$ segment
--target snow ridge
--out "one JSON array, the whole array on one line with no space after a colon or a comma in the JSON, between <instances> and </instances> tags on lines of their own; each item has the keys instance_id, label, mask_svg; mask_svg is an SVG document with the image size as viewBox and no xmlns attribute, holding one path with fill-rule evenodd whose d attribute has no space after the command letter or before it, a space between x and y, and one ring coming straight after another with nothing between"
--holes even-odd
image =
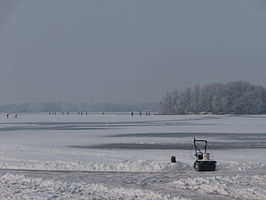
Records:
<instances>
[{"instance_id":1,"label":"snow ridge","mask_svg":"<svg viewBox=\"0 0 266 200\"><path fill-rule=\"evenodd\" d=\"M180 189L191 190L196 191L201 193L218 194L228 197L232 198L250 200L250 199L257 200L266 200L266 175L261 176L255 175L251 176L251 175L240 176L239 174L235 176L219 176L205 177L187 178L181 179L172 183L175 186Z\"/></svg>"},{"instance_id":2,"label":"snow ridge","mask_svg":"<svg viewBox=\"0 0 266 200\"><path fill-rule=\"evenodd\" d=\"M22 175L15 175L8 173L0 177L0 199L4 199L8 200L15 199L30 199L41 200L46 199L51 200L55 199L60 200L80 199L97 200L114 200L119 199L142 200L189 200L181 197L172 197L168 195L164 195L151 191L139 189L135 189L122 187L108 187L102 184L90 184L82 182L62 182L57 180L49 179L33 178Z\"/></svg>"},{"instance_id":3,"label":"snow ridge","mask_svg":"<svg viewBox=\"0 0 266 200\"><path fill-rule=\"evenodd\" d=\"M106 171L119 172L171 172L178 171L191 170L190 166L184 163L180 162L175 163L154 161L146 160L134 160L136 161L128 160L111 164L95 163L88 164L90 163L72 162L62 162L58 161L54 162L43 162L37 161L39 162L33 161L26 162L21 161L17 162L0 162L0 168L5 169L17 169L40 170L62 170L85 171L103 171L108 172Z\"/></svg>"}]
</instances>

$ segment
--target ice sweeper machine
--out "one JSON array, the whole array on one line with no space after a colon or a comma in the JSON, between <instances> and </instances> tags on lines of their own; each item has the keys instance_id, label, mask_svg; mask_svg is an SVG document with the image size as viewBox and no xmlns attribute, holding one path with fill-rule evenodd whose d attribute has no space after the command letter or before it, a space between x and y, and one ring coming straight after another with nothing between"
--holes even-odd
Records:
<instances>
[{"instance_id":1,"label":"ice sweeper machine","mask_svg":"<svg viewBox=\"0 0 266 200\"><path fill-rule=\"evenodd\" d=\"M195 138L194 139L194 145L196 161L194 162L194 166L193 166L196 171L215 171L216 169L216 161L212 160L210 160L210 153L207 152L207 140L199 140ZM202 152L202 151L202 144L203 142L204 152ZM199 145L200 143L201 145L201 146Z\"/></svg>"}]
</instances>

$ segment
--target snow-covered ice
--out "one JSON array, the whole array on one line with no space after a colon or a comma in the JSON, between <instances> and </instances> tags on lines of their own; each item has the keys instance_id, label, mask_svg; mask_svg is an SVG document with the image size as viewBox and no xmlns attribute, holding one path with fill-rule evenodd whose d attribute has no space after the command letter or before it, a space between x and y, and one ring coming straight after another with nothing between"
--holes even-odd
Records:
<instances>
[{"instance_id":1,"label":"snow-covered ice","mask_svg":"<svg viewBox=\"0 0 266 200\"><path fill-rule=\"evenodd\" d=\"M131 116L127 113L76 115L49 115L45 113L33 113L29 114L20 114L18 118L5 119L4 115L0 117L0 199L266 199L266 115L245 115L239 116L227 115L223 116L209 115L171 115ZM193 170L192 166L194 161L192 144L194 137L208 140L212 160L217 160L217 171L200 173ZM177 159L176 164L170 162L171 155L175 155Z\"/></svg>"}]
</instances>

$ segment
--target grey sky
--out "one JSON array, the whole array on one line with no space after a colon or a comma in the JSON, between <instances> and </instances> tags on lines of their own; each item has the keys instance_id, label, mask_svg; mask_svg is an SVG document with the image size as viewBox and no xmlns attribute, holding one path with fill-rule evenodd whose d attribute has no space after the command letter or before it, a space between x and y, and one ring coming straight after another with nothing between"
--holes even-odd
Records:
<instances>
[{"instance_id":1,"label":"grey sky","mask_svg":"<svg viewBox=\"0 0 266 200\"><path fill-rule=\"evenodd\" d=\"M168 91L185 88L197 84L243 80L266 86L266 3L262 0L226 0L220 1L210 0L192 1L188 0L172 1L141 0L137 1L119 0L96 0L92 1L80 0L20 0L16 1L0 0L0 7L0 103L41 102L53 102L57 101L70 102L138 102L159 101L164 94Z\"/></svg>"}]
</instances>

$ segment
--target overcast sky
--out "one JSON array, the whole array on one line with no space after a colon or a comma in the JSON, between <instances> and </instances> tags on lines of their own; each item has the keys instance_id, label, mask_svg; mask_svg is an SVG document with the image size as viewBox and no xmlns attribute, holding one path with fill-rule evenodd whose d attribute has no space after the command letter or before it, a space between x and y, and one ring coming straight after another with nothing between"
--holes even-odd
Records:
<instances>
[{"instance_id":1,"label":"overcast sky","mask_svg":"<svg viewBox=\"0 0 266 200\"><path fill-rule=\"evenodd\" d=\"M91 103L100 102L158 102L166 92L176 89L181 89L198 84L244 80L256 84L266 86L266 4L264 0L225 0L221 1L209 0L182 0L178 1L172 0L141 0L137 1L121 0L28 0L0 0L0 103L43 102L87 102Z\"/></svg>"}]
</instances>

